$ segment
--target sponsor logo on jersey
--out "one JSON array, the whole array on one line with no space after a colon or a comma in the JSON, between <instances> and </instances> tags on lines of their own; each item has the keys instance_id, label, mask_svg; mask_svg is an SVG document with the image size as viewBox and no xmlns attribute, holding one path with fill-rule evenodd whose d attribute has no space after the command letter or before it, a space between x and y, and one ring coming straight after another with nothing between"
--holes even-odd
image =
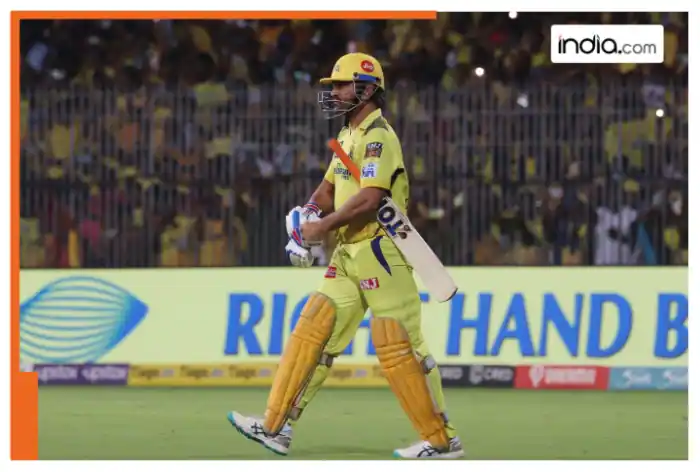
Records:
<instances>
[{"instance_id":1,"label":"sponsor logo on jersey","mask_svg":"<svg viewBox=\"0 0 700 472\"><path fill-rule=\"evenodd\" d=\"M374 277L376 278L365 279L360 281L360 286L361 290L374 290L378 288L379 288L379 283L378 278Z\"/></svg>"},{"instance_id":2,"label":"sponsor logo on jersey","mask_svg":"<svg viewBox=\"0 0 700 472\"><path fill-rule=\"evenodd\" d=\"M345 180L349 180L351 177L350 171L341 163L338 163L334 170L334 174Z\"/></svg>"},{"instance_id":3,"label":"sponsor logo on jersey","mask_svg":"<svg viewBox=\"0 0 700 472\"><path fill-rule=\"evenodd\" d=\"M378 169L378 165L375 163L371 163L364 165L362 168L362 178L375 178L377 177Z\"/></svg>"}]
</instances>

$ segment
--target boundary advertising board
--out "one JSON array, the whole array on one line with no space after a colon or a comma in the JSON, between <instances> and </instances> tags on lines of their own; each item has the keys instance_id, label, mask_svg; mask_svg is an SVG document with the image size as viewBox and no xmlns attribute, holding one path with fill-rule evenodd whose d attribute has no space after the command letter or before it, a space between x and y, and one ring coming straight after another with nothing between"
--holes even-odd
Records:
<instances>
[{"instance_id":1,"label":"boundary advertising board","mask_svg":"<svg viewBox=\"0 0 700 472\"><path fill-rule=\"evenodd\" d=\"M21 358L25 364L67 364L100 363L143 365L220 365L234 363L276 363L308 295L323 277L323 269L229 269L103 270L30 270L21 272ZM688 322L687 268L613 268L450 268L461 290L450 302L440 304L430 300L429 294L422 291L424 336L438 364L507 365L511 366L543 364L616 367L687 367ZM364 365L377 363L369 331L369 312L353 341L338 360L338 364Z\"/></svg>"},{"instance_id":2,"label":"boundary advertising board","mask_svg":"<svg viewBox=\"0 0 700 472\"><path fill-rule=\"evenodd\" d=\"M439 366L443 388L469 388L587 390L633 390L688 391L688 367L624 367L533 365L527 366L443 364ZM24 370L37 372L39 386L86 386L177 387L271 387L278 364L261 363L233 363L229 364L132 365L116 364L47 364L25 365ZM362 388L389 387L380 368L377 363L364 365L342 364L333 366L323 387L357 387Z\"/></svg>"}]
</instances>

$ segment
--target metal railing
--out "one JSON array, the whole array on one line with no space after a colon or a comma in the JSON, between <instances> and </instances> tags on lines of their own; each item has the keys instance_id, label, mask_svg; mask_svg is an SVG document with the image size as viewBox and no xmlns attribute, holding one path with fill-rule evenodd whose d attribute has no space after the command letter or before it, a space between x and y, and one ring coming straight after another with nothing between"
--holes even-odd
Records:
<instances>
[{"instance_id":1,"label":"metal railing","mask_svg":"<svg viewBox=\"0 0 700 472\"><path fill-rule=\"evenodd\" d=\"M33 90L23 93L21 164L21 265L26 268L67 266L102 267L285 265L283 217L292 206L304 203L320 180L330 156L325 147L326 140L337 133L340 123L324 121L317 109L312 87L227 89L226 84L207 84L178 92L153 90L124 93L113 90ZM450 91L435 88L391 90L385 113L402 141L404 156L412 183L411 218L446 264L687 264L687 214L685 202L688 163L687 86L624 85L613 83L565 86L540 85L514 89L491 83Z\"/></svg>"}]
</instances>

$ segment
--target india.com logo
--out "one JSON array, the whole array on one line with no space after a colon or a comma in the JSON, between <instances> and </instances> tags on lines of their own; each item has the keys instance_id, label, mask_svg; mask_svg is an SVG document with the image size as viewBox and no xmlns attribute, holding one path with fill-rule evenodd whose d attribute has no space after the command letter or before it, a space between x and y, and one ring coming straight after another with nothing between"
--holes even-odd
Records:
<instances>
[{"instance_id":1,"label":"india.com logo","mask_svg":"<svg viewBox=\"0 0 700 472\"><path fill-rule=\"evenodd\" d=\"M550 56L552 63L600 63L631 63L635 64L646 63L661 63L664 59L664 26L658 25L552 25L551 30Z\"/></svg>"},{"instance_id":2,"label":"india.com logo","mask_svg":"<svg viewBox=\"0 0 700 472\"><path fill-rule=\"evenodd\" d=\"M629 43L619 44L614 38L603 38L597 34L592 35L594 36L584 39L566 38L561 35L558 38L558 54L584 54L588 55L593 54L620 54L649 55L657 53L657 45L652 43L642 44L627 44Z\"/></svg>"}]
</instances>

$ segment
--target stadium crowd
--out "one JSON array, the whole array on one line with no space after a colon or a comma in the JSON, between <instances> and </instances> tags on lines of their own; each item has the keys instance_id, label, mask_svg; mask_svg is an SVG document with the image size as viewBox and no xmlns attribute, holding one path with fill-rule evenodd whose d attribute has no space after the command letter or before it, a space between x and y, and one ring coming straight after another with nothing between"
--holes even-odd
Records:
<instances>
[{"instance_id":1,"label":"stadium crowd","mask_svg":"<svg viewBox=\"0 0 700 472\"><path fill-rule=\"evenodd\" d=\"M412 184L411 219L445 263L490 265L687 264L687 118L687 18L683 14L647 13L559 14L441 13L436 21L23 21L21 25L21 266L26 267L285 266L283 217L291 207L304 203L321 178L330 156L324 145L341 124L323 120L316 104L317 79L329 73L337 56L353 51L370 52L385 65L388 92L385 113L401 138ZM549 25L568 23L660 23L666 26L663 64L577 65L549 63Z\"/></svg>"}]
</instances>

